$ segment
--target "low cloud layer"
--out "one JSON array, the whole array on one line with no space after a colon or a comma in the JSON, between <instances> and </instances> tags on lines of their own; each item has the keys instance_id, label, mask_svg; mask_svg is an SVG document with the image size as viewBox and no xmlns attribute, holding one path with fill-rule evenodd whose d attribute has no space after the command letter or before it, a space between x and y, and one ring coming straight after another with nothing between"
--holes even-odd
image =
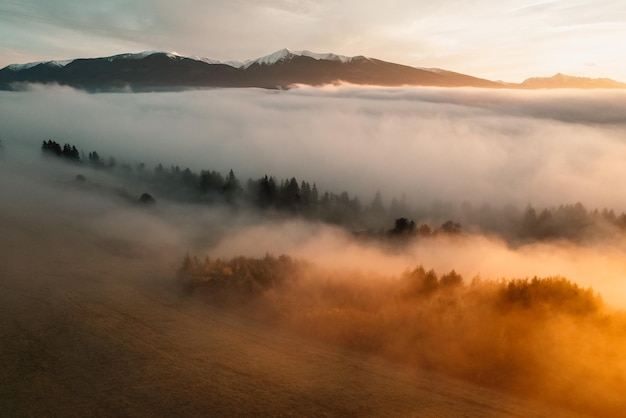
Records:
<instances>
[{"instance_id":1,"label":"low cloud layer","mask_svg":"<svg viewBox=\"0 0 626 418\"><path fill-rule=\"evenodd\" d=\"M227 258L238 256L261 257L266 254L289 254L298 258L314 261L320 265L335 268L351 268L383 275L398 275L405 270L421 265L428 269L433 268L439 275L454 270L469 282L473 279L490 280L541 277L565 277L586 288L591 286L610 306L626 307L626 284L623 279L626 274L626 240L613 240L593 245L576 245L564 242L537 243L513 249L500 240L478 235L450 239L446 238L419 240L405 247L392 249L370 243L355 241L348 233L335 228L309 224L302 222L282 222L269 224L237 226L213 245L200 249L198 253Z\"/></svg>"},{"instance_id":2,"label":"low cloud layer","mask_svg":"<svg viewBox=\"0 0 626 418\"><path fill-rule=\"evenodd\" d=\"M141 203L139 197L152 183L117 170L42 155L40 142L48 138L132 164L140 162L225 171L232 167L242 179L266 174L316 181L321 189L356 192L367 203L377 189L388 199L404 193L408 202L426 205L435 200L494 204L557 204L580 200L589 207L626 208L626 198L615 192L624 172L624 118L616 111L624 93L528 92L422 89L381 89L347 87L303 88L288 91L214 90L164 94L87 94L64 88L37 88L21 93L0 92L0 252L0 280L9 302L6 330L25 328L22 334L7 332L16 383L25 371L38 370L45 382L59 380L53 372L75 362L83 381L95 375L120 390L141 380L125 374L128 364L142 364L149 382L161 363L197 366L210 352L208 368L222 367L215 354L224 349L243 371L249 365L232 352L232 334L263 335L264 345L245 345L246 356L255 364L266 354L273 324L280 326L279 344L271 346L271 365L281 352L295 352L285 334L289 329L317 339L371 355L385 355L409 373L444 373L521 396L529 396L605 416L617 414L624 373L623 315L610 308L626 308L626 240L618 228L605 235L600 227L589 240L510 242L466 228L463 233L416 237L355 234L350 230L271 209L264 213L249 207L157 196L156 204ZM273 284L248 306L256 319L269 321L257 332L241 331L232 324L249 323L227 313L228 333L223 333L216 310L196 310L200 296L212 296L225 307L234 295L220 292L220 281L245 290L233 305L236 313L246 310L245 297L260 290L250 270L231 268L254 262L239 259L229 264L217 260L240 256L259 257L286 254L301 260L309 272L297 281L297 270L282 270L282 279L266 260L262 278ZM563 276L585 288L592 287L609 306L595 302L595 296L559 281L546 284L538 300L491 280L532 277ZM194 293L182 272L183 260L203 267L205 283ZM434 292L415 268L419 265L436 271ZM462 275L469 286L442 278L453 269ZM36 349L32 335L45 343L45 361ZM168 339L193 350L169 351ZM593 384L571 389L583 375ZM602 109L606 117L585 111L587 107ZM251 373L271 382L272 373ZM172 367L171 380L186 369ZM227 343L216 349L214 334ZM240 388L240 373L229 382ZM308 370L317 373L314 363L307 362ZM463 388L464 399L474 393Z\"/></svg>"},{"instance_id":3,"label":"low cloud layer","mask_svg":"<svg viewBox=\"0 0 626 418\"><path fill-rule=\"evenodd\" d=\"M172 271L186 251L217 256L279 254L284 253L330 265L347 265L375 271L398 272L420 263L441 273L455 269L469 279L476 275L488 278L562 275L601 292L608 302L622 306L625 245L619 238L584 244L535 244L512 249L497 239L474 235L460 240L421 240L396 253L354 240L348 232L300 221L264 221L248 214L233 215L218 208L195 207L160 201L156 210L140 210L118 201L113 193L75 190L71 184L77 172L72 166L42 164L39 149L44 138L75 144L86 153L96 149L102 157L114 156L120 162L189 166L192 170L213 169L225 172L232 167L241 179L271 174L280 179L292 176L318 184L319 189L357 194L366 205L379 189L386 201L404 194L409 203L428 206L435 200L493 205L556 205L580 201L589 208L626 209L626 197L616 192L616 186L626 175L625 119L617 110L625 95L621 92L519 92L466 89L384 89L343 86L320 89L300 88L288 91L244 90L214 90L153 94L87 94L64 88L36 88L23 93L0 92L0 116L3 175L1 186L9 198L2 201L5 222L23 226L42 219L53 230L64 225L76 225L94 235L97 249L122 256L157 258ZM116 182L102 173L87 172L88 182L114 191ZM133 197L145 191L130 187ZM602 115L587 109L603 109Z\"/></svg>"},{"instance_id":4,"label":"low cloud layer","mask_svg":"<svg viewBox=\"0 0 626 418\"><path fill-rule=\"evenodd\" d=\"M367 204L379 189L387 202L404 194L410 204L429 205L435 200L458 202L547 206L580 201L589 208L608 207L620 211L626 209L626 197L615 192L615 182L626 176L625 118L621 109L625 93L617 91L587 91L525 92L420 88L386 89L343 86L320 89L300 88L287 91L241 90L213 90L155 94L106 94L90 95L64 88L36 88L27 93L0 92L0 135L7 149L23 147L35 153L44 138L75 144L82 150L131 162L144 162L150 167L158 163L188 166L193 170L212 169L224 172L232 168L242 178L273 175L280 179L291 177L317 183L319 189L356 194Z\"/></svg>"},{"instance_id":5,"label":"low cloud layer","mask_svg":"<svg viewBox=\"0 0 626 418\"><path fill-rule=\"evenodd\" d=\"M454 269L469 282L475 277L487 280L533 277L563 276L585 287L593 287L610 306L626 307L624 276L626 272L626 240L618 238L579 245L567 242L534 243L513 249L497 238L471 234L460 237L422 239L397 247L374 241L355 240L350 232L337 227L295 219L280 219L268 220L245 211L235 215L221 208L161 201L154 207L136 206L113 193L115 180L93 170L42 160L35 164L7 159L2 159L0 183L4 198L0 208L3 230L2 244L11 248L13 264L17 263L15 257L22 257L25 266L31 258L30 246L52 246L59 259L38 259L54 273L58 263L70 263L74 260L88 260L92 268L129 274L139 266L149 266L172 281L185 253L226 258L238 256L261 257L267 254L287 254L328 268L351 269L392 277L420 264L442 275ZM88 186L82 186L73 179L78 171L88 178Z\"/></svg>"}]
</instances>

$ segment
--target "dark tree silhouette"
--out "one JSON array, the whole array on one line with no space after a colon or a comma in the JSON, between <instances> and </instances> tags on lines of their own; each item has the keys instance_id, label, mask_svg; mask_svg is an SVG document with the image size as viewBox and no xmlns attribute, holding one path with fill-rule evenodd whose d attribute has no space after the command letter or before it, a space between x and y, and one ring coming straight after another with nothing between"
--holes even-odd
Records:
<instances>
[{"instance_id":1,"label":"dark tree silhouette","mask_svg":"<svg viewBox=\"0 0 626 418\"><path fill-rule=\"evenodd\" d=\"M249 191L251 194L251 201L259 206L259 207L264 209L269 207L273 207L276 205L277 197L277 187L274 178L266 175L258 180L249 182Z\"/></svg>"},{"instance_id":2,"label":"dark tree silhouette","mask_svg":"<svg viewBox=\"0 0 626 418\"><path fill-rule=\"evenodd\" d=\"M425 224L422 224L417 231L419 235L423 237L427 237L431 235L432 234L432 230L429 225Z\"/></svg>"},{"instance_id":3,"label":"dark tree silhouette","mask_svg":"<svg viewBox=\"0 0 626 418\"><path fill-rule=\"evenodd\" d=\"M528 237L533 238L537 236L539 227L539 223L536 211L532 206L528 206L525 212L521 223L521 227L520 236L524 238Z\"/></svg>"},{"instance_id":4,"label":"dark tree silhouette","mask_svg":"<svg viewBox=\"0 0 626 418\"><path fill-rule=\"evenodd\" d=\"M60 144L55 141L49 140L47 141L44 140L41 148L44 153L51 155L61 156L63 154L63 150L60 145Z\"/></svg>"},{"instance_id":5,"label":"dark tree silhouette","mask_svg":"<svg viewBox=\"0 0 626 418\"><path fill-rule=\"evenodd\" d=\"M437 228L435 223L430 225L420 222L419 229L407 214L420 221L427 219L438 222L448 219L458 219L473 230L485 233L498 234L511 243L540 240L563 239L578 241L601 234L626 232L626 213L616 214L613 210L607 209L589 211L580 203L562 205L557 207L536 209L529 205L524 211L511 206L496 209L488 205L476 206L467 203L457 206L449 202L434 202L432 206L409 209L403 196L399 199L393 198L388 208L383 203L381 193L377 192L370 204L363 208L358 198L350 196L347 192L337 193L326 191L319 192L315 183L303 180L298 182L294 176L283 181L278 185L274 177L267 175L257 180L247 180L245 191L232 169L226 176L214 170L203 170L199 174L188 168L182 169L176 165L166 169L161 163L149 171L144 164L117 163L112 156L106 160L95 150L82 158L91 167L106 170L118 176L131 177L150 190L165 198L192 203L238 205L244 202L255 208L272 209L268 215L275 216L279 211L288 216L300 216L324 222L332 223L351 230L365 232L361 236L371 239L384 239L391 235L428 237L440 234L461 234L461 224L451 220L446 221ZM67 161L81 162L81 155L75 146L67 143L62 146L57 142L50 139L42 141L42 154L60 157ZM387 225L395 219L394 228L389 230ZM126 197L131 200L137 200L130 194Z\"/></svg>"},{"instance_id":6,"label":"dark tree silhouette","mask_svg":"<svg viewBox=\"0 0 626 418\"><path fill-rule=\"evenodd\" d=\"M402 236L410 235L414 235L416 230L416 225L414 221L403 217L396 219L394 223L394 228L390 231L391 235Z\"/></svg>"},{"instance_id":7,"label":"dark tree silhouette","mask_svg":"<svg viewBox=\"0 0 626 418\"><path fill-rule=\"evenodd\" d=\"M146 204L152 204L156 203L155 199L149 194L148 193L144 193L140 196L139 200L141 203Z\"/></svg>"},{"instance_id":8,"label":"dark tree silhouette","mask_svg":"<svg viewBox=\"0 0 626 418\"><path fill-rule=\"evenodd\" d=\"M99 155L96 151L92 151L88 155L89 164L97 168L101 167L103 164Z\"/></svg>"},{"instance_id":9,"label":"dark tree silhouette","mask_svg":"<svg viewBox=\"0 0 626 418\"><path fill-rule=\"evenodd\" d=\"M461 224L457 223L450 220L442 224L439 229L438 232L446 234L456 235L461 233Z\"/></svg>"},{"instance_id":10,"label":"dark tree silhouette","mask_svg":"<svg viewBox=\"0 0 626 418\"><path fill-rule=\"evenodd\" d=\"M225 181L223 188L223 193L228 202L233 203L242 194L243 190L239 181L235 175L233 170L231 169Z\"/></svg>"},{"instance_id":11,"label":"dark tree silhouette","mask_svg":"<svg viewBox=\"0 0 626 418\"><path fill-rule=\"evenodd\" d=\"M65 144L62 151L62 156L70 160L79 161L80 159L80 154L76 148L75 146L69 144Z\"/></svg>"},{"instance_id":12,"label":"dark tree silhouette","mask_svg":"<svg viewBox=\"0 0 626 418\"><path fill-rule=\"evenodd\" d=\"M296 179L293 177L289 180L287 180L282 183L280 191L280 205L284 208L288 209L292 211L296 211L300 207L302 202L301 197L302 199L300 188Z\"/></svg>"},{"instance_id":13,"label":"dark tree silhouette","mask_svg":"<svg viewBox=\"0 0 626 418\"><path fill-rule=\"evenodd\" d=\"M200 175L199 186L201 193L214 192L221 192L225 187L225 182L223 176L219 173L215 171L202 171Z\"/></svg>"},{"instance_id":14,"label":"dark tree silhouette","mask_svg":"<svg viewBox=\"0 0 626 418\"><path fill-rule=\"evenodd\" d=\"M384 216L385 212L386 212L383 204L382 197L380 191L377 191L374 198L370 205L370 210L373 215L378 216Z\"/></svg>"}]
</instances>

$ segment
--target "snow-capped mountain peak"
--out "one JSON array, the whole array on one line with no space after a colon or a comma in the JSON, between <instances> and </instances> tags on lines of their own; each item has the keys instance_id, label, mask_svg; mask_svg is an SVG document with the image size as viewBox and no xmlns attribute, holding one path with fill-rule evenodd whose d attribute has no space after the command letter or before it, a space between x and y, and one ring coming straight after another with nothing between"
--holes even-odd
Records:
<instances>
[{"instance_id":1,"label":"snow-capped mountain peak","mask_svg":"<svg viewBox=\"0 0 626 418\"><path fill-rule=\"evenodd\" d=\"M12 64L7 66L8 69L15 71L19 71L28 69L36 66L42 64L46 65L59 67L63 67L74 60L54 60L52 61L41 61L22 64Z\"/></svg>"},{"instance_id":2,"label":"snow-capped mountain peak","mask_svg":"<svg viewBox=\"0 0 626 418\"><path fill-rule=\"evenodd\" d=\"M65 61L50 61L16 64L0 70L0 90L20 89L24 83L57 83L91 91L115 91L129 87L137 91L216 87L236 87L287 88L298 84L317 85L341 82L361 85L461 87L508 88L561 88L565 87L604 88L626 88L626 84L595 79L585 80L577 78L572 81L561 74L549 79L529 80L521 84L499 83L441 69L412 67L361 56L350 57L331 53L318 53L307 50L296 51L285 48L268 55L245 61L223 61L205 57L183 55L176 52L148 51L93 58L81 58Z\"/></svg>"},{"instance_id":3,"label":"snow-capped mountain peak","mask_svg":"<svg viewBox=\"0 0 626 418\"><path fill-rule=\"evenodd\" d=\"M157 54L163 54L173 59L179 59L185 57L173 51L169 52L157 51L153 50L151 51L145 51L137 53L130 53L120 54L108 57L105 58L111 62L120 59L136 60L140 60L152 55Z\"/></svg>"},{"instance_id":4,"label":"snow-capped mountain peak","mask_svg":"<svg viewBox=\"0 0 626 418\"><path fill-rule=\"evenodd\" d=\"M253 64L266 65L271 65L281 61L283 61L295 55L289 49L285 48L273 53L253 60L246 61L244 67L248 67Z\"/></svg>"},{"instance_id":5,"label":"snow-capped mountain peak","mask_svg":"<svg viewBox=\"0 0 626 418\"><path fill-rule=\"evenodd\" d=\"M303 56L315 59L316 60L323 60L338 61L344 63L352 61L354 57L350 57L339 55L332 53L315 53L307 50L297 51L293 51L285 48L271 54L252 60L245 61L242 66L243 68L247 68L254 64L265 65L272 65L282 61L285 61L293 58L297 56Z\"/></svg>"},{"instance_id":6,"label":"snow-capped mountain peak","mask_svg":"<svg viewBox=\"0 0 626 418\"><path fill-rule=\"evenodd\" d=\"M332 53L316 53L306 50L301 51L297 51L295 55L306 56L318 60L322 60L339 61L343 63L352 61L355 57L350 57L336 54Z\"/></svg>"},{"instance_id":7,"label":"snow-capped mountain peak","mask_svg":"<svg viewBox=\"0 0 626 418\"><path fill-rule=\"evenodd\" d=\"M246 69L254 64L263 65L272 65L282 61L286 61L298 56L302 56L312 58L316 60L323 60L336 61L344 63L349 62L358 57L351 57L329 53L317 53L306 50L296 51L285 48L273 53L259 58L242 61L221 61L207 57L191 56L185 56L173 51L171 52L156 51L154 50L135 53L126 53L105 57L107 61L111 62L124 59L129 60L140 60L155 54L163 54L172 59L190 59L203 62L209 64L221 64L230 66L235 68ZM70 63L75 60L67 60L65 61L44 61L21 64L12 64L6 67L14 71L21 71L41 64L62 67Z\"/></svg>"},{"instance_id":8,"label":"snow-capped mountain peak","mask_svg":"<svg viewBox=\"0 0 626 418\"><path fill-rule=\"evenodd\" d=\"M222 61L214 59L208 57L190 56L186 56L188 57L183 57L210 64L218 64L227 65L236 68L240 68L244 66L244 62L240 61Z\"/></svg>"}]
</instances>

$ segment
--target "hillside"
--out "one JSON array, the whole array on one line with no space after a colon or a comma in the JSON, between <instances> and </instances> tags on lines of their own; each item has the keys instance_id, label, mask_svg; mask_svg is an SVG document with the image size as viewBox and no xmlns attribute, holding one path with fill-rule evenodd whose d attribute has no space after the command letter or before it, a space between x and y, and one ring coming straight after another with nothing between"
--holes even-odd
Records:
<instances>
[{"instance_id":1,"label":"hillside","mask_svg":"<svg viewBox=\"0 0 626 418\"><path fill-rule=\"evenodd\" d=\"M14 416L297 416L361 416L569 417L573 414L429 373L408 373L405 368L265 328L249 320L199 304L177 291L171 280L169 253L156 245L144 245L132 239L114 241L78 228L59 236L54 225L39 219L2 215L0 249L5 256L0 267L0 334L4 342L0 347L0 361L4 366L0 386L0 409Z\"/></svg>"},{"instance_id":2,"label":"hillside","mask_svg":"<svg viewBox=\"0 0 626 418\"><path fill-rule=\"evenodd\" d=\"M521 85L521 87L530 89L551 88L567 88L590 89L604 88L605 89L621 89L626 88L626 83L622 83L608 78L597 78L577 77L565 75L560 73L550 77L537 77L526 79Z\"/></svg>"},{"instance_id":3,"label":"hillside","mask_svg":"<svg viewBox=\"0 0 626 418\"><path fill-rule=\"evenodd\" d=\"M174 53L158 52L147 52L96 58L82 58L71 60L10 65L0 70L0 90L21 90L28 84L59 84L93 92L112 91L148 91L177 90L193 88L207 88L252 87L274 89L288 88L294 85L301 84L316 86L337 83L348 83L360 85L503 88L526 89L551 88L625 88L626 84L607 79L588 79L558 75L551 78L531 78L520 84L496 82L450 71L434 68L418 68L361 56L347 57L334 54L320 54L307 51L292 51L284 49L269 55L252 60L223 62L206 58L180 56Z\"/></svg>"}]
</instances>

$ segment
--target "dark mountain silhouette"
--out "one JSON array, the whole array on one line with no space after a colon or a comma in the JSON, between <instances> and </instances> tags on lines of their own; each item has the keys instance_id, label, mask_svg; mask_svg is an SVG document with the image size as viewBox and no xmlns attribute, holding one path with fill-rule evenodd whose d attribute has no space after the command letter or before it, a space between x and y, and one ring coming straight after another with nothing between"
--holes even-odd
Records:
<instances>
[{"instance_id":1,"label":"dark mountain silhouette","mask_svg":"<svg viewBox=\"0 0 626 418\"><path fill-rule=\"evenodd\" d=\"M19 90L24 83L60 84L90 91L111 91L128 89L135 91L214 87L241 87L286 88L295 84L320 85L343 82L356 84L389 86L412 85L451 87L469 86L476 87L501 87L498 83L449 71L422 69L364 57L340 57L333 54L322 55L310 53L306 55L285 50L245 63L222 63L160 52L135 54L124 54L110 57L89 59L77 59L64 63L54 61L21 65L11 65L0 70L0 88L7 90Z\"/></svg>"},{"instance_id":2,"label":"dark mountain silhouette","mask_svg":"<svg viewBox=\"0 0 626 418\"><path fill-rule=\"evenodd\" d=\"M431 70L412 67L361 56L353 57L346 61L326 59L317 59L313 57L301 55L288 54L282 59L268 63L255 61L251 64L243 68L245 77L253 86L270 88L275 87L285 87L296 84L319 85L342 82L363 85L396 86L405 85L437 86L442 87L459 87L463 86L478 87L500 87L497 83L463 74L438 70Z\"/></svg>"},{"instance_id":3,"label":"dark mountain silhouette","mask_svg":"<svg viewBox=\"0 0 626 418\"><path fill-rule=\"evenodd\" d=\"M344 82L361 85L396 86L474 87L489 88L520 88L577 87L576 82L588 87L618 88L626 85L607 79L584 79L559 75L549 79L530 79L520 84L496 82L446 70L419 68L397 64L363 56L345 57L332 54L318 54L307 51L292 51L284 49L267 56L245 62L234 62L224 63L213 60L180 56L174 53L150 52L135 54L124 54L103 58L77 59L66 62L53 61L38 63L8 65L0 71L0 90L21 90L27 83L59 84L89 91L146 91L175 90L193 88L232 87L287 88L297 84L320 85Z\"/></svg>"},{"instance_id":4,"label":"dark mountain silhouette","mask_svg":"<svg viewBox=\"0 0 626 418\"><path fill-rule=\"evenodd\" d=\"M19 66L10 66L0 70L0 86L4 89L14 89L21 83L55 83L92 91L108 91L129 88L133 90L153 90L192 87L230 87L241 86L240 70L224 64L209 64L196 60L163 53L155 53L144 56L126 54L106 58L84 59L76 59L63 66L55 62L47 62L23 68Z\"/></svg>"}]
</instances>

